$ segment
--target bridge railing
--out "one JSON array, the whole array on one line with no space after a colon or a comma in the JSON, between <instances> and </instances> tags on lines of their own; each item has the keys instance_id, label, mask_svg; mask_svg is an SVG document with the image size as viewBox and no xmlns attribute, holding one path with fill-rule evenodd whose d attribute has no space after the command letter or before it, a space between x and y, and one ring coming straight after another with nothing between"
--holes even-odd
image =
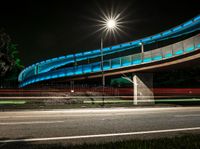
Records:
<instances>
[{"instance_id":1,"label":"bridge railing","mask_svg":"<svg viewBox=\"0 0 200 149\"><path fill-rule=\"evenodd\" d=\"M159 61L170 58L178 56L195 50L200 49L200 34L197 35L190 38L170 45L153 50L142 53L135 54L121 57L118 57L113 59L105 60L103 63L103 70L105 71L122 68L132 66L138 65L146 63L150 63L155 61ZM21 83L21 86L24 86L33 83L45 80L63 77L79 75L100 72L102 71L101 62L96 62L94 63L90 63L88 64L65 68L48 72L33 76L26 80Z\"/></svg>"},{"instance_id":2,"label":"bridge railing","mask_svg":"<svg viewBox=\"0 0 200 149\"><path fill-rule=\"evenodd\" d=\"M121 44L103 48L104 54L107 55L128 50L139 46L138 44L142 42L142 43L146 43L146 44L159 41L159 40L163 40L167 38L172 38L186 34L199 30L200 19L200 15L199 15L182 24L165 31L151 36L140 39L133 41ZM74 63L75 59L78 61L85 60L93 58L100 57L101 51L100 53L100 49L95 49L97 50L94 50L72 54L67 55L50 59L40 62L37 63L27 67L21 72L18 78L19 81L24 81L22 80L26 79L31 76L36 75L40 73L44 73L63 66L70 63Z\"/></svg>"}]
</instances>

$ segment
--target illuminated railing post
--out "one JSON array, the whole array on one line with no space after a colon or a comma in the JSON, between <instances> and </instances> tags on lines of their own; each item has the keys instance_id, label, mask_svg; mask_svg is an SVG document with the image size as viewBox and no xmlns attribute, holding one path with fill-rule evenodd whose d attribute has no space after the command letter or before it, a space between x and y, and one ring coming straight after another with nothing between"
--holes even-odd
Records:
<instances>
[{"instance_id":1,"label":"illuminated railing post","mask_svg":"<svg viewBox=\"0 0 200 149\"><path fill-rule=\"evenodd\" d=\"M195 36L194 39L194 49L197 48L198 48L198 45L199 44L198 42L198 40L199 36Z\"/></svg>"},{"instance_id":2,"label":"illuminated railing post","mask_svg":"<svg viewBox=\"0 0 200 149\"><path fill-rule=\"evenodd\" d=\"M109 61L109 67L111 70L112 67L111 62L111 58Z\"/></svg>"},{"instance_id":3,"label":"illuminated railing post","mask_svg":"<svg viewBox=\"0 0 200 149\"><path fill-rule=\"evenodd\" d=\"M160 48L160 53L162 60L164 57L164 56L162 48Z\"/></svg>"},{"instance_id":4,"label":"illuminated railing post","mask_svg":"<svg viewBox=\"0 0 200 149\"><path fill-rule=\"evenodd\" d=\"M119 61L120 64L120 67L122 67L122 57L120 57L119 59L120 63Z\"/></svg>"},{"instance_id":5,"label":"illuminated railing post","mask_svg":"<svg viewBox=\"0 0 200 149\"><path fill-rule=\"evenodd\" d=\"M181 41L181 46L184 54L186 52L184 46L184 41Z\"/></svg>"},{"instance_id":6,"label":"illuminated railing post","mask_svg":"<svg viewBox=\"0 0 200 149\"><path fill-rule=\"evenodd\" d=\"M172 57L174 55L174 51L173 44L171 45L171 49Z\"/></svg>"},{"instance_id":7,"label":"illuminated railing post","mask_svg":"<svg viewBox=\"0 0 200 149\"><path fill-rule=\"evenodd\" d=\"M141 47L141 57L143 63L144 57L144 44L145 43L141 42L139 44Z\"/></svg>"},{"instance_id":8,"label":"illuminated railing post","mask_svg":"<svg viewBox=\"0 0 200 149\"><path fill-rule=\"evenodd\" d=\"M131 65L134 65L134 61L135 57L136 54L132 54L131 57Z\"/></svg>"}]
</instances>

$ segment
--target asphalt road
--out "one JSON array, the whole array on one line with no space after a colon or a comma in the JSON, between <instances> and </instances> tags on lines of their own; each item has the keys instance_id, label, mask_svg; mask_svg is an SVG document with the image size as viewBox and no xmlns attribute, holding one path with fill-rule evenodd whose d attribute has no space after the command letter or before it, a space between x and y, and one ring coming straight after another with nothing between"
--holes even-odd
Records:
<instances>
[{"instance_id":1,"label":"asphalt road","mask_svg":"<svg viewBox=\"0 0 200 149\"><path fill-rule=\"evenodd\" d=\"M82 109L68 110L34 111L0 112L0 143L22 142L43 143L53 143L57 142L68 143L80 143L87 142L91 143L121 140L133 138L150 138L179 135L187 133L200 133L200 107L167 107L165 108L120 108L98 109Z\"/></svg>"}]
</instances>

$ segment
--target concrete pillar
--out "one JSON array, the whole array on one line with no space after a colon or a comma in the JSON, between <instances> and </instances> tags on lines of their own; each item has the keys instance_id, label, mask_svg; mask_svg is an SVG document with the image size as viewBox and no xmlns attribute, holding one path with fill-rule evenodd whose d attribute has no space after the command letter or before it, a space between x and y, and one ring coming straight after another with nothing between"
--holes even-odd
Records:
<instances>
[{"instance_id":1,"label":"concrete pillar","mask_svg":"<svg viewBox=\"0 0 200 149\"><path fill-rule=\"evenodd\" d=\"M152 89L153 89L153 74L151 73L134 73L133 76L134 92L134 99L133 104L136 105L150 105L154 104L154 97Z\"/></svg>"}]
</instances>

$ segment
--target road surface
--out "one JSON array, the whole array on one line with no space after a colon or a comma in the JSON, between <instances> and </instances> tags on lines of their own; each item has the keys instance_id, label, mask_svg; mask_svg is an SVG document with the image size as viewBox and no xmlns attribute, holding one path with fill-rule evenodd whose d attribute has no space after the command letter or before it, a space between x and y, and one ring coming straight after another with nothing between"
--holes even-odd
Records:
<instances>
[{"instance_id":1,"label":"road surface","mask_svg":"<svg viewBox=\"0 0 200 149\"><path fill-rule=\"evenodd\" d=\"M133 138L151 138L178 135L188 133L200 133L200 107L165 107L160 108L121 108L85 109L57 110L35 111L0 112L0 144L5 143L17 142L46 143L81 143L86 142L91 143L121 140Z\"/></svg>"}]
</instances>

